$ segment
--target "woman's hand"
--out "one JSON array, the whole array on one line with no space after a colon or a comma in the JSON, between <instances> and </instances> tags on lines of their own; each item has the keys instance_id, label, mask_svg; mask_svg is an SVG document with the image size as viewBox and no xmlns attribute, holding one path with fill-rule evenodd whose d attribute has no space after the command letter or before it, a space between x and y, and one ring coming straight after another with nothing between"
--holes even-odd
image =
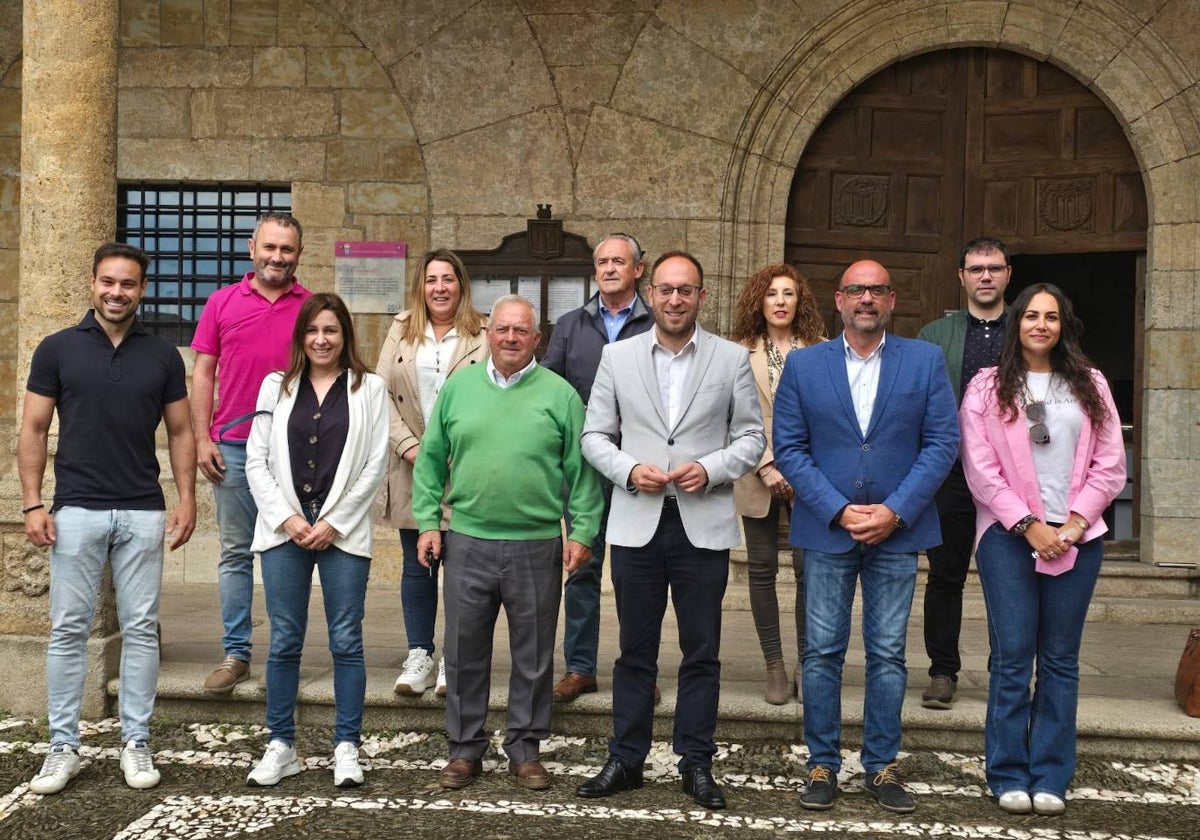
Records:
<instances>
[{"instance_id":1,"label":"woman's hand","mask_svg":"<svg viewBox=\"0 0 1200 840\"><path fill-rule=\"evenodd\" d=\"M1070 548L1070 543L1060 538L1059 534L1053 527L1043 522L1039 521L1031 524L1024 534L1027 541L1037 554L1046 559L1055 559Z\"/></svg>"},{"instance_id":2,"label":"woman's hand","mask_svg":"<svg viewBox=\"0 0 1200 840\"><path fill-rule=\"evenodd\" d=\"M310 550L319 551L329 548L338 535L337 531L323 519L319 519L316 523L312 525L307 536L298 542L300 546Z\"/></svg>"},{"instance_id":3,"label":"woman's hand","mask_svg":"<svg viewBox=\"0 0 1200 840\"><path fill-rule=\"evenodd\" d=\"M1068 545L1074 545L1083 539L1089 524L1077 515L1073 514L1068 520L1059 530L1058 535L1061 540Z\"/></svg>"},{"instance_id":4,"label":"woman's hand","mask_svg":"<svg viewBox=\"0 0 1200 840\"><path fill-rule=\"evenodd\" d=\"M771 495L789 502L794 497L794 491L778 469L773 465L769 465L759 470L758 476Z\"/></svg>"},{"instance_id":5,"label":"woman's hand","mask_svg":"<svg viewBox=\"0 0 1200 840\"><path fill-rule=\"evenodd\" d=\"M303 539L307 537L311 529L311 527L305 518L298 514L292 514L283 524L283 528L290 539L298 545L302 544Z\"/></svg>"},{"instance_id":6,"label":"woman's hand","mask_svg":"<svg viewBox=\"0 0 1200 840\"><path fill-rule=\"evenodd\" d=\"M419 445L414 445L404 451L400 457L411 466L414 465L419 453Z\"/></svg>"}]
</instances>

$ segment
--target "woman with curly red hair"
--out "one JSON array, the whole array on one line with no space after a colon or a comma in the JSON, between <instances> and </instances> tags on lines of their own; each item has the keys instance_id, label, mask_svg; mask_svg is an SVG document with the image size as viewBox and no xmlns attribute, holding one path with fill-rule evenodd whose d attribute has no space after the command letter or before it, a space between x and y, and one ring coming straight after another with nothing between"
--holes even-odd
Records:
<instances>
[{"instance_id":1,"label":"woman with curly red hair","mask_svg":"<svg viewBox=\"0 0 1200 840\"><path fill-rule=\"evenodd\" d=\"M776 581L778 566L780 516L790 517L793 490L773 463L771 427L774 396L788 352L825 339L824 325L806 277L792 266L783 264L766 266L748 279L737 301L732 339L748 347L766 431L767 447L756 469L736 482L734 490L737 513L741 515L746 538L751 609L766 665L767 679L764 700L777 706L786 702L790 693L801 699L799 662L803 655L805 636L805 601L803 551L791 548L796 581L794 620L797 636L797 675L790 685L783 657Z\"/></svg>"}]
</instances>

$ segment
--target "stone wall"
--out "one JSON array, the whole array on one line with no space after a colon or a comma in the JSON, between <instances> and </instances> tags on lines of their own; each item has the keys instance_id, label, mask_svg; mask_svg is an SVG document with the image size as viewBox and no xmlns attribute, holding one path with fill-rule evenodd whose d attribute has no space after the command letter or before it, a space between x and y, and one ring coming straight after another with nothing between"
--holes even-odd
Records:
<instances>
[{"instance_id":1,"label":"stone wall","mask_svg":"<svg viewBox=\"0 0 1200 840\"><path fill-rule=\"evenodd\" d=\"M787 4L764 0L432 0L123 0L120 9L118 177L122 180L266 181L289 185L307 234L301 276L313 289L332 289L332 242L338 238L401 239L417 255L431 245L488 249L524 226L536 203L551 203L568 229L594 239L611 229L633 231L651 254L686 246L705 262L710 290L702 318L711 329L725 329L741 277L781 255L791 177L809 136L837 102L871 74L900 59L947 46L983 45L1017 50L1056 63L1093 89L1114 109L1143 167L1151 210L1146 312L1142 535L1145 559L1191 559L1200 446L1200 296L1196 293L1200 255L1200 31L1189 0L986 0L982 2L835 0ZM4 214L15 211L14 164L19 43L9 43L20 19L20 0L0 2L0 181L0 307L12 304L14 248ZM177 580L213 579L216 547L209 527L170 564L168 575ZM13 372L0 344L0 423L12 424ZM387 318L362 318L366 354L374 359ZM395 544L386 534L375 581L393 585ZM201 525L212 523L209 495L202 491Z\"/></svg>"}]
</instances>

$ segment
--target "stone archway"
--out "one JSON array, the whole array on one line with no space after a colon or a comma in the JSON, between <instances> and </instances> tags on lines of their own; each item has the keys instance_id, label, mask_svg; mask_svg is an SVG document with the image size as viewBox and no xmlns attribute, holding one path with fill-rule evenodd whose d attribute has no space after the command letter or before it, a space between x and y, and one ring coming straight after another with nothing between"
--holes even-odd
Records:
<instances>
[{"instance_id":1,"label":"stone archway","mask_svg":"<svg viewBox=\"0 0 1200 840\"><path fill-rule=\"evenodd\" d=\"M1146 487L1141 510L1142 556L1147 561L1190 558L1192 537L1200 521L1190 503L1200 462L1194 422L1200 397L1200 343L1193 289L1196 285L1200 212L1194 184L1200 182L1200 100L1196 76L1146 21L1114 3L1085 7L1066 2L951 5L937 1L879 5L861 0L834 13L783 57L749 109L731 161L722 202L720 276L732 281L783 255L787 201L795 168L809 138L834 105L860 83L885 66L922 52L957 46L995 46L1050 61L1084 83L1106 103L1124 129L1140 165L1150 208L1146 303L1143 454L1141 468ZM724 283L721 311L728 314L736 283Z\"/></svg>"}]
</instances>

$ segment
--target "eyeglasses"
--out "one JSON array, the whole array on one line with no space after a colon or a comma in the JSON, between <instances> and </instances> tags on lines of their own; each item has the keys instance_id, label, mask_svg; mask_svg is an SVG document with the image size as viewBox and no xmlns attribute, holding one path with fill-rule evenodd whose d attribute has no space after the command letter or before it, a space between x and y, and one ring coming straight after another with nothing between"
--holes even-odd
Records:
<instances>
[{"instance_id":1,"label":"eyeglasses","mask_svg":"<svg viewBox=\"0 0 1200 840\"><path fill-rule=\"evenodd\" d=\"M994 265L974 265L965 267L961 270L974 279L979 279L986 273L993 276L1000 276L1011 267L1007 265L992 264Z\"/></svg>"},{"instance_id":2,"label":"eyeglasses","mask_svg":"<svg viewBox=\"0 0 1200 840\"><path fill-rule=\"evenodd\" d=\"M678 294L682 300L690 300L700 291L701 287L690 285L673 286L666 284L659 284L650 286L657 296L664 300L669 300L674 294Z\"/></svg>"},{"instance_id":3,"label":"eyeglasses","mask_svg":"<svg viewBox=\"0 0 1200 840\"><path fill-rule=\"evenodd\" d=\"M849 284L837 290L853 299L862 298L868 291L873 298L880 299L888 295L892 290L890 285L884 284L871 285Z\"/></svg>"},{"instance_id":4,"label":"eyeglasses","mask_svg":"<svg viewBox=\"0 0 1200 840\"><path fill-rule=\"evenodd\" d=\"M1046 417L1046 407L1044 401L1034 401L1025 404L1025 413L1028 420L1033 421L1033 425L1029 426L1029 435L1032 443L1042 445L1050 443L1050 434L1045 423Z\"/></svg>"}]
</instances>

